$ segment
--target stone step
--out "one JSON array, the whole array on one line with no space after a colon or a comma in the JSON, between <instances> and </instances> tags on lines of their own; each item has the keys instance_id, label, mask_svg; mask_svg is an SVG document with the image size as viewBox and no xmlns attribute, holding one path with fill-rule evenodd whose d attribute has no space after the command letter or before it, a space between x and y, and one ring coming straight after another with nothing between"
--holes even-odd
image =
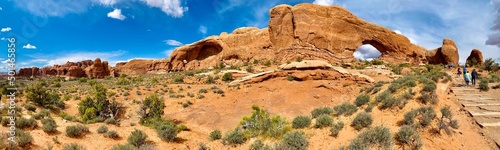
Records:
<instances>
[{"instance_id":1,"label":"stone step","mask_svg":"<svg viewBox=\"0 0 500 150\"><path fill-rule=\"evenodd\" d=\"M483 112L469 111L470 114L475 117L478 116L500 116L500 112Z\"/></svg>"},{"instance_id":2,"label":"stone step","mask_svg":"<svg viewBox=\"0 0 500 150\"><path fill-rule=\"evenodd\" d=\"M455 96L457 97L468 96L479 97L483 97L487 96L483 94L469 93L456 93Z\"/></svg>"},{"instance_id":3,"label":"stone step","mask_svg":"<svg viewBox=\"0 0 500 150\"><path fill-rule=\"evenodd\" d=\"M458 97L458 100L465 100L469 101L482 100L497 101L497 99L489 97Z\"/></svg>"},{"instance_id":4,"label":"stone step","mask_svg":"<svg viewBox=\"0 0 500 150\"><path fill-rule=\"evenodd\" d=\"M475 116L474 118L478 124L482 127L487 127L498 126L496 127L500 126L500 115L497 115L493 116Z\"/></svg>"},{"instance_id":5,"label":"stone step","mask_svg":"<svg viewBox=\"0 0 500 150\"><path fill-rule=\"evenodd\" d=\"M500 102L496 102L498 103L462 103L462 106L467 107L471 107L486 106L499 106L500 104Z\"/></svg>"},{"instance_id":6,"label":"stone step","mask_svg":"<svg viewBox=\"0 0 500 150\"><path fill-rule=\"evenodd\" d=\"M492 123L482 123L481 126L484 127L500 127L500 122L496 122Z\"/></svg>"}]
</instances>

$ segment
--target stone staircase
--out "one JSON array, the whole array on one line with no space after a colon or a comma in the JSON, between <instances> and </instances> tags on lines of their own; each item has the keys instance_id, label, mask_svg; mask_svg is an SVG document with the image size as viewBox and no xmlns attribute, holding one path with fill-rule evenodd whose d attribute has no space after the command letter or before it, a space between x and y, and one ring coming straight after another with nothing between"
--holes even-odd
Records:
<instances>
[{"instance_id":1,"label":"stone staircase","mask_svg":"<svg viewBox=\"0 0 500 150\"><path fill-rule=\"evenodd\" d=\"M462 77L453 77L453 84L451 90L457 99L462 105L467 112L471 115L478 125L484 129L484 133L495 141L500 148L500 97L496 97L485 92L481 92L478 87L479 83L476 83L475 87L471 86L466 88L464 81Z\"/></svg>"}]
</instances>

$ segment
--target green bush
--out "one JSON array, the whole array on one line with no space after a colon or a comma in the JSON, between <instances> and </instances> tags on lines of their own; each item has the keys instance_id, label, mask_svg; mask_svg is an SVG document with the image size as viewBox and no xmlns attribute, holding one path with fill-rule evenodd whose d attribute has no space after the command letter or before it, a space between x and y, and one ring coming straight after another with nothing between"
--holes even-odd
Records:
<instances>
[{"instance_id":1,"label":"green bush","mask_svg":"<svg viewBox=\"0 0 500 150\"><path fill-rule=\"evenodd\" d=\"M321 128L331 126L333 122L333 117L332 119L329 115L323 114L324 115L320 115L318 118L317 116L315 126L317 128Z\"/></svg>"},{"instance_id":2,"label":"green bush","mask_svg":"<svg viewBox=\"0 0 500 150\"><path fill-rule=\"evenodd\" d=\"M210 140L212 141L217 140L222 138L222 134L220 130L215 130L211 132L210 135Z\"/></svg>"},{"instance_id":3,"label":"green bush","mask_svg":"<svg viewBox=\"0 0 500 150\"><path fill-rule=\"evenodd\" d=\"M357 130L360 130L366 127L367 127L372 124L373 120L372 116L368 113L364 112L361 112L357 114L353 121L351 125Z\"/></svg>"},{"instance_id":4,"label":"green bush","mask_svg":"<svg viewBox=\"0 0 500 150\"><path fill-rule=\"evenodd\" d=\"M386 91L383 92L379 94L375 97L375 102L378 103L386 99L388 99L393 96L391 94L390 92L386 90Z\"/></svg>"},{"instance_id":5,"label":"green bush","mask_svg":"<svg viewBox=\"0 0 500 150\"><path fill-rule=\"evenodd\" d=\"M137 129L135 129L128 138L127 140L129 144L134 145L132 146L138 147L144 144L145 144L146 140L148 136L142 131Z\"/></svg>"},{"instance_id":6,"label":"green bush","mask_svg":"<svg viewBox=\"0 0 500 150\"><path fill-rule=\"evenodd\" d=\"M367 112L371 112L374 106L373 104L369 104L365 109L364 111Z\"/></svg>"},{"instance_id":7,"label":"green bush","mask_svg":"<svg viewBox=\"0 0 500 150\"><path fill-rule=\"evenodd\" d=\"M117 144L119 145L115 145L110 149L113 150L137 150L139 149L130 144L123 144L125 145Z\"/></svg>"},{"instance_id":8,"label":"green bush","mask_svg":"<svg viewBox=\"0 0 500 150\"><path fill-rule=\"evenodd\" d=\"M307 150L309 143L307 140L305 133L297 131L293 131L285 134L281 143L283 146L289 149L298 150Z\"/></svg>"},{"instance_id":9,"label":"green bush","mask_svg":"<svg viewBox=\"0 0 500 150\"><path fill-rule=\"evenodd\" d=\"M458 129L458 120L454 120L452 116L452 114L449 108L450 107L442 107L441 110L440 109L442 115L437 124L438 128L438 132L440 135L441 131L441 130L445 130L446 133L450 135L453 133L449 127L451 127L455 129Z\"/></svg>"},{"instance_id":10,"label":"green bush","mask_svg":"<svg viewBox=\"0 0 500 150\"><path fill-rule=\"evenodd\" d=\"M10 117L3 117L1 121L2 125L2 126L7 127L10 122Z\"/></svg>"},{"instance_id":11,"label":"green bush","mask_svg":"<svg viewBox=\"0 0 500 150\"><path fill-rule=\"evenodd\" d=\"M355 101L356 106L360 107L361 106L369 102L370 100L370 96L366 94L362 94L358 95Z\"/></svg>"},{"instance_id":12,"label":"green bush","mask_svg":"<svg viewBox=\"0 0 500 150\"><path fill-rule=\"evenodd\" d=\"M162 140L170 142L174 141L178 133L174 125L170 124L165 124L167 125L162 125L158 127L157 128L156 130L158 135Z\"/></svg>"},{"instance_id":13,"label":"green bush","mask_svg":"<svg viewBox=\"0 0 500 150\"><path fill-rule=\"evenodd\" d=\"M69 144L64 144L63 149L64 150L85 150L85 147L76 143L71 143Z\"/></svg>"},{"instance_id":14,"label":"green bush","mask_svg":"<svg viewBox=\"0 0 500 150\"><path fill-rule=\"evenodd\" d=\"M263 150L264 146L264 145L261 140L258 139L254 141L250 146L249 150Z\"/></svg>"},{"instance_id":15,"label":"green bush","mask_svg":"<svg viewBox=\"0 0 500 150\"><path fill-rule=\"evenodd\" d=\"M423 87L422 91L428 92L432 92L436 90L437 86L434 82L430 82L428 83Z\"/></svg>"},{"instance_id":16,"label":"green bush","mask_svg":"<svg viewBox=\"0 0 500 150\"><path fill-rule=\"evenodd\" d=\"M299 116L295 118L294 118L292 122L292 128L297 129L305 128L310 126L311 122L311 118L307 116Z\"/></svg>"},{"instance_id":17,"label":"green bush","mask_svg":"<svg viewBox=\"0 0 500 150\"><path fill-rule=\"evenodd\" d=\"M401 85L398 83L394 83L390 84L390 86L388 88L388 89L391 93L395 93L397 90L401 88Z\"/></svg>"},{"instance_id":18,"label":"green bush","mask_svg":"<svg viewBox=\"0 0 500 150\"><path fill-rule=\"evenodd\" d=\"M247 139L244 135L244 133L238 128L237 128L232 131L230 131L227 133L226 134L222 140L222 143L225 145L229 145L233 146L245 143Z\"/></svg>"},{"instance_id":19,"label":"green bush","mask_svg":"<svg viewBox=\"0 0 500 150\"><path fill-rule=\"evenodd\" d=\"M66 136L71 137L73 138L82 136L84 134L88 133L89 131L88 127L87 127L83 125L79 124L80 125L68 126L67 125L65 132L66 130Z\"/></svg>"},{"instance_id":20,"label":"green bush","mask_svg":"<svg viewBox=\"0 0 500 150\"><path fill-rule=\"evenodd\" d=\"M353 114L357 111L357 107L354 105L348 102L343 102L343 103L337 106L336 106L332 108L336 111L336 115L341 116L339 115L350 116Z\"/></svg>"},{"instance_id":21,"label":"green bush","mask_svg":"<svg viewBox=\"0 0 500 150\"><path fill-rule=\"evenodd\" d=\"M221 80L225 82L233 81L232 80L232 73L226 72L228 73L224 73L224 75L223 75Z\"/></svg>"},{"instance_id":22,"label":"green bush","mask_svg":"<svg viewBox=\"0 0 500 150\"><path fill-rule=\"evenodd\" d=\"M107 132L106 133L104 136L104 137L113 139L117 139L119 136L117 132L113 130L111 130Z\"/></svg>"},{"instance_id":23,"label":"green bush","mask_svg":"<svg viewBox=\"0 0 500 150\"><path fill-rule=\"evenodd\" d=\"M30 104L25 104L24 107L26 110L34 112L35 110L36 112L36 107L34 105Z\"/></svg>"},{"instance_id":24,"label":"green bush","mask_svg":"<svg viewBox=\"0 0 500 150\"><path fill-rule=\"evenodd\" d=\"M324 114L329 115L332 113L333 113L333 109L329 107L319 107L321 108L316 108L311 112L312 118L315 118L319 116Z\"/></svg>"},{"instance_id":25,"label":"green bush","mask_svg":"<svg viewBox=\"0 0 500 150\"><path fill-rule=\"evenodd\" d=\"M97 129L97 133L106 133L108 131L108 127L104 125L101 126Z\"/></svg>"},{"instance_id":26,"label":"green bush","mask_svg":"<svg viewBox=\"0 0 500 150\"><path fill-rule=\"evenodd\" d=\"M393 144L393 139L390 131L389 128L381 126L375 126L377 127L370 128L358 134L356 138L349 143L348 149L358 150L361 149L391 149L394 143Z\"/></svg>"},{"instance_id":27,"label":"green bush","mask_svg":"<svg viewBox=\"0 0 500 150\"><path fill-rule=\"evenodd\" d=\"M436 114L433 108L429 106L423 106L415 110L412 110L404 114L404 118L403 123L407 125L413 125L415 120L415 119L419 119L417 125L419 125L421 127L425 127L429 125L436 116ZM416 117L419 116L418 118Z\"/></svg>"},{"instance_id":28,"label":"green bush","mask_svg":"<svg viewBox=\"0 0 500 150\"><path fill-rule=\"evenodd\" d=\"M343 128L344 127L344 123L340 121L332 125L332 129L331 127L330 131L332 134L332 136L337 137L339 133Z\"/></svg>"},{"instance_id":29,"label":"green bush","mask_svg":"<svg viewBox=\"0 0 500 150\"><path fill-rule=\"evenodd\" d=\"M92 89L90 92L89 96L88 96L78 104L78 111L80 115L82 120L87 123L93 123L98 120L99 122L107 118L100 118L101 114L117 114L117 113L121 107L121 104L113 100L111 102L108 98L107 94L107 90L103 85L98 83L90 82L89 84L91 85Z\"/></svg>"},{"instance_id":30,"label":"green bush","mask_svg":"<svg viewBox=\"0 0 500 150\"><path fill-rule=\"evenodd\" d=\"M410 126L406 125L405 125L400 128L401 129L397 132L396 137L397 141L400 142L403 146L407 145L410 149L415 150L420 149L423 145L420 135L415 129Z\"/></svg>"},{"instance_id":31,"label":"green bush","mask_svg":"<svg viewBox=\"0 0 500 150\"><path fill-rule=\"evenodd\" d=\"M38 126L38 125L35 119L33 118L29 118L29 119L22 117L18 118L15 122L15 125L16 127L21 129L25 129L29 128L32 129Z\"/></svg>"},{"instance_id":32,"label":"green bush","mask_svg":"<svg viewBox=\"0 0 500 150\"><path fill-rule=\"evenodd\" d=\"M32 143L33 139L30 133L29 132L25 132L21 130L16 129L15 131L16 135L16 141L18 145L18 146L23 147L27 146L27 145Z\"/></svg>"},{"instance_id":33,"label":"green bush","mask_svg":"<svg viewBox=\"0 0 500 150\"><path fill-rule=\"evenodd\" d=\"M490 87L489 88L488 81L486 79L482 79L480 83L479 82L479 87L481 91L489 91Z\"/></svg>"},{"instance_id":34,"label":"green bush","mask_svg":"<svg viewBox=\"0 0 500 150\"><path fill-rule=\"evenodd\" d=\"M143 105L139 111L140 112L139 114L142 118L141 117L140 123L144 125L145 124L147 125L148 120L161 118L161 117L164 113L165 104L162 98L155 94L149 95L151 96L146 97L143 103Z\"/></svg>"},{"instance_id":35,"label":"green bush","mask_svg":"<svg viewBox=\"0 0 500 150\"><path fill-rule=\"evenodd\" d=\"M214 84L215 82L214 78L213 77L209 75L208 77L207 75L207 80L204 82L207 84Z\"/></svg>"},{"instance_id":36,"label":"green bush","mask_svg":"<svg viewBox=\"0 0 500 150\"><path fill-rule=\"evenodd\" d=\"M106 124L110 124L119 125L119 122L115 119L113 118L115 117L110 117L112 118L109 118L104 121Z\"/></svg>"},{"instance_id":37,"label":"green bush","mask_svg":"<svg viewBox=\"0 0 500 150\"><path fill-rule=\"evenodd\" d=\"M25 96L27 100L28 101L32 102L39 106L46 108L53 109L62 109L66 106L64 106L64 102L62 101L57 93L49 91L44 84L44 82L38 82L31 86L27 86L24 90L25 90Z\"/></svg>"},{"instance_id":38,"label":"green bush","mask_svg":"<svg viewBox=\"0 0 500 150\"><path fill-rule=\"evenodd\" d=\"M43 125L42 128L43 131L49 133L53 133L57 131L56 127L57 128L56 122L53 119L49 117L49 118L44 119L41 121Z\"/></svg>"},{"instance_id":39,"label":"green bush","mask_svg":"<svg viewBox=\"0 0 500 150\"><path fill-rule=\"evenodd\" d=\"M437 104L438 101L436 92L435 91L429 92L422 91L421 94L420 102L424 104L430 103L433 104Z\"/></svg>"},{"instance_id":40,"label":"green bush","mask_svg":"<svg viewBox=\"0 0 500 150\"><path fill-rule=\"evenodd\" d=\"M265 110L258 107L259 106L252 106L253 111L251 116L245 116L240 122L239 126L245 130L243 131L246 137L252 137L261 136L275 138L280 138L287 132L291 129L288 123L285 118L278 116L273 117Z\"/></svg>"}]
</instances>

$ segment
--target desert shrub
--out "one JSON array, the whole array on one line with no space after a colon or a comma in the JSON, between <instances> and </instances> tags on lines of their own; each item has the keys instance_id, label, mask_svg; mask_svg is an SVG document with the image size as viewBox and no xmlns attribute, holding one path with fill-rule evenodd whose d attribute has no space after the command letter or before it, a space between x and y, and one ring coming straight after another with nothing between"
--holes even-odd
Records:
<instances>
[{"instance_id":1,"label":"desert shrub","mask_svg":"<svg viewBox=\"0 0 500 150\"><path fill-rule=\"evenodd\" d=\"M324 115L320 115L318 118L317 116L315 126L317 128L321 128L331 126L333 122L333 117L332 119L329 115L323 114Z\"/></svg>"},{"instance_id":2,"label":"desert shrub","mask_svg":"<svg viewBox=\"0 0 500 150\"><path fill-rule=\"evenodd\" d=\"M247 139L244 135L243 131L240 130L242 129L237 128L232 131L230 131L227 133L226 134L222 140L222 143L225 145L229 145L233 146L241 144L243 144Z\"/></svg>"},{"instance_id":3,"label":"desert shrub","mask_svg":"<svg viewBox=\"0 0 500 150\"><path fill-rule=\"evenodd\" d=\"M69 144L64 144L63 149L64 150L85 150L85 147L76 143L71 143Z\"/></svg>"},{"instance_id":4,"label":"desert shrub","mask_svg":"<svg viewBox=\"0 0 500 150\"><path fill-rule=\"evenodd\" d=\"M403 146L403 150L406 145L411 149L414 150L420 149L423 145L420 135L413 127L407 125L403 125L397 133L396 136L397 141L401 143Z\"/></svg>"},{"instance_id":5,"label":"desert shrub","mask_svg":"<svg viewBox=\"0 0 500 150\"><path fill-rule=\"evenodd\" d=\"M375 97L375 102L378 103L386 99L388 99L393 96L391 94L390 92L386 90L386 91L383 92L379 94Z\"/></svg>"},{"instance_id":6,"label":"desert shrub","mask_svg":"<svg viewBox=\"0 0 500 150\"><path fill-rule=\"evenodd\" d=\"M25 90L25 96L27 100L28 101L32 102L39 106L46 108L53 109L63 109L64 107L64 102L62 101L57 93L49 91L44 84L44 82L38 82L31 86L27 86L24 90Z\"/></svg>"},{"instance_id":7,"label":"desert shrub","mask_svg":"<svg viewBox=\"0 0 500 150\"><path fill-rule=\"evenodd\" d=\"M246 116L241 120L239 126L246 130L243 131L246 137L252 137L261 136L275 138L279 138L291 129L289 125L285 118L278 116L271 117L269 113L265 110L258 107L259 106L252 106L253 111L251 116Z\"/></svg>"},{"instance_id":8,"label":"desert shrub","mask_svg":"<svg viewBox=\"0 0 500 150\"><path fill-rule=\"evenodd\" d=\"M393 141L391 133L389 129L389 128L381 126L375 126L377 127L370 128L358 134L356 138L349 143L348 149L357 149L355 150L362 149L391 149L393 145Z\"/></svg>"},{"instance_id":9,"label":"desert shrub","mask_svg":"<svg viewBox=\"0 0 500 150\"><path fill-rule=\"evenodd\" d=\"M32 129L36 127L37 127L38 124L37 123L35 119L33 118L29 118L29 119L22 117L21 117L17 119L16 118L15 125L18 128L25 129L29 128Z\"/></svg>"},{"instance_id":10,"label":"desert shrub","mask_svg":"<svg viewBox=\"0 0 500 150\"><path fill-rule=\"evenodd\" d=\"M292 131L294 132L289 132L285 134L282 141L281 142L282 146L283 146L289 149L298 150L307 150L309 142L307 140L305 133L297 131Z\"/></svg>"},{"instance_id":11,"label":"desert shrub","mask_svg":"<svg viewBox=\"0 0 500 150\"><path fill-rule=\"evenodd\" d=\"M432 92L436 90L437 86L434 82L430 82L426 84L422 89L422 91L428 92Z\"/></svg>"},{"instance_id":12,"label":"desert shrub","mask_svg":"<svg viewBox=\"0 0 500 150\"><path fill-rule=\"evenodd\" d=\"M267 66L265 67L270 67L271 65L271 61L269 60L265 60L267 61L264 61L262 65Z\"/></svg>"},{"instance_id":13,"label":"desert shrub","mask_svg":"<svg viewBox=\"0 0 500 150\"><path fill-rule=\"evenodd\" d=\"M210 133L210 138L208 138L212 141L217 140L222 138L222 134L220 130L215 130Z\"/></svg>"},{"instance_id":14,"label":"desert shrub","mask_svg":"<svg viewBox=\"0 0 500 150\"><path fill-rule=\"evenodd\" d=\"M199 89L198 93L208 93L208 90L204 88L200 88L202 89Z\"/></svg>"},{"instance_id":15,"label":"desert shrub","mask_svg":"<svg viewBox=\"0 0 500 150\"><path fill-rule=\"evenodd\" d=\"M246 69L247 72L252 73L255 71L252 66L247 66Z\"/></svg>"},{"instance_id":16,"label":"desert shrub","mask_svg":"<svg viewBox=\"0 0 500 150\"><path fill-rule=\"evenodd\" d=\"M8 117L3 117L1 121L2 125L2 126L7 127L10 122L10 118Z\"/></svg>"},{"instance_id":17,"label":"desert shrub","mask_svg":"<svg viewBox=\"0 0 500 150\"><path fill-rule=\"evenodd\" d=\"M500 84L498 84L492 87L494 89L499 89L500 88Z\"/></svg>"},{"instance_id":18,"label":"desert shrub","mask_svg":"<svg viewBox=\"0 0 500 150\"><path fill-rule=\"evenodd\" d=\"M263 150L264 146L263 142L260 140L258 139L254 141L250 146L249 150Z\"/></svg>"},{"instance_id":19,"label":"desert shrub","mask_svg":"<svg viewBox=\"0 0 500 150\"><path fill-rule=\"evenodd\" d=\"M120 108L121 108L121 104L115 101L114 100L110 101L107 96L107 90L102 84L90 82L89 84L91 85L92 89L89 95L83 100L78 104L78 110L82 120L85 122L90 123L86 121L95 121L99 118L99 121L103 121L107 116L116 115ZM107 115L102 115L102 114L106 114Z\"/></svg>"},{"instance_id":20,"label":"desert shrub","mask_svg":"<svg viewBox=\"0 0 500 150\"><path fill-rule=\"evenodd\" d=\"M316 108L311 112L312 118L315 118L319 116L324 114L328 115L332 113L333 113L333 109L329 107L319 107L321 108Z\"/></svg>"},{"instance_id":21,"label":"desert shrub","mask_svg":"<svg viewBox=\"0 0 500 150\"><path fill-rule=\"evenodd\" d=\"M211 84L215 83L215 81L213 77L209 75L208 77L207 75L207 80L204 82L207 84Z\"/></svg>"},{"instance_id":22,"label":"desert shrub","mask_svg":"<svg viewBox=\"0 0 500 150\"><path fill-rule=\"evenodd\" d=\"M82 77L78 79L78 82L81 83L86 83L87 82L87 78Z\"/></svg>"},{"instance_id":23,"label":"desert shrub","mask_svg":"<svg viewBox=\"0 0 500 150\"><path fill-rule=\"evenodd\" d=\"M294 118L292 122L292 128L298 129L305 128L309 126L310 126L311 122L311 118L307 116L299 116L295 118Z\"/></svg>"},{"instance_id":24,"label":"desert shrub","mask_svg":"<svg viewBox=\"0 0 500 150\"><path fill-rule=\"evenodd\" d=\"M356 106L360 107L361 106L369 102L370 100L370 96L366 94L362 94L358 95L355 101Z\"/></svg>"},{"instance_id":25,"label":"desert shrub","mask_svg":"<svg viewBox=\"0 0 500 150\"><path fill-rule=\"evenodd\" d=\"M65 132L66 130L66 136L74 138L76 137L83 136L81 135L88 133L86 132L90 132L89 131L88 127L87 127L83 125L79 124L80 125L68 126L67 125Z\"/></svg>"},{"instance_id":26,"label":"desert shrub","mask_svg":"<svg viewBox=\"0 0 500 150\"><path fill-rule=\"evenodd\" d=\"M117 144L119 145L115 145L110 149L113 150L137 150L139 149L130 144L123 144L125 145Z\"/></svg>"},{"instance_id":27,"label":"desert shrub","mask_svg":"<svg viewBox=\"0 0 500 150\"><path fill-rule=\"evenodd\" d=\"M332 136L337 137L341 129L342 130L344 126L344 123L340 121L338 122L333 124L331 129L330 130L331 134L332 132Z\"/></svg>"},{"instance_id":28,"label":"desert shrub","mask_svg":"<svg viewBox=\"0 0 500 150\"><path fill-rule=\"evenodd\" d=\"M182 75L175 75L173 78L174 83L184 83L184 76Z\"/></svg>"},{"instance_id":29,"label":"desert shrub","mask_svg":"<svg viewBox=\"0 0 500 150\"><path fill-rule=\"evenodd\" d=\"M16 135L16 141L18 146L23 147L27 146L27 145L32 143L33 139L30 133L29 132L25 132L21 130L16 129L15 131Z\"/></svg>"},{"instance_id":30,"label":"desert shrub","mask_svg":"<svg viewBox=\"0 0 500 150\"><path fill-rule=\"evenodd\" d=\"M437 104L438 101L436 92L434 91L430 92L426 92L422 91L421 93L420 102L424 104L430 103L433 104Z\"/></svg>"},{"instance_id":31,"label":"desert shrub","mask_svg":"<svg viewBox=\"0 0 500 150\"><path fill-rule=\"evenodd\" d=\"M145 144L146 140L148 136L142 131L137 129L135 129L127 139L128 143L136 147L138 147L144 144Z\"/></svg>"},{"instance_id":32,"label":"desert shrub","mask_svg":"<svg viewBox=\"0 0 500 150\"><path fill-rule=\"evenodd\" d=\"M25 104L24 107L26 110L34 112L35 110L36 112L36 107L34 105L30 104Z\"/></svg>"},{"instance_id":33,"label":"desert shrub","mask_svg":"<svg viewBox=\"0 0 500 150\"><path fill-rule=\"evenodd\" d=\"M209 147L207 146L203 143L199 143L199 145L198 150L209 150Z\"/></svg>"},{"instance_id":34,"label":"desert shrub","mask_svg":"<svg viewBox=\"0 0 500 150\"><path fill-rule=\"evenodd\" d=\"M155 94L149 95L151 96L146 97L140 109L141 114L140 114L142 118L141 117L140 123L144 125L144 124L147 125L148 123L150 121L148 120L161 118L161 117L164 113L164 111L163 111L165 107L164 101L157 95Z\"/></svg>"},{"instance_id":35,"label":"desert shrub","mask_svg":"<svg viewBox=\"0 0 500 150\"><path fill-rule=\"evenodd\" d=\"M408 125L412 125L415 123L415 119L418 119L417 125L420 127L424 127L428 126L431 122L436 116L436 114L433 108L429 106L423 106L417 109L413 110L412 110L404 114L404 121L403 119L404 124Z\"/></svg>"},{"instance_id":36,"label":"desert shrub","mask_svg":"<svg viewBox=\"0 0 500 150\"><path fill-rule=\"evenodd\" d=\"M113 130L111 130L107 132L106 133L104 136L104 137L113 139L117 139L119 136L117 132Z\"/></svg>"},{"instance_id":37,"label":"desert shrub","mask_svg":"<svg viewBox=\"0 0 500 150\"><path fill-rule=\"evenodd\" d=\"M101 126L97 129L97 133L106 133L108 131L108 127L104 125Z\"/></svg>"},{"instance_id":38,"label":"desert shrub","mask_svg":"<svg viewBox=\"0 0 500 150\"><path fill-rule=\"evenodd\" d=\"M174 141L178 133L174 125L172 124L168 124L164 125L158 126L156 130L158 135L162 140L170 142Z\"/></svg>"},{"instance_id":39,"label":"desert shrub","mask_svg":"<svg viewBox=\"0 0 500 150\"><path fill-rule=\"evenodd\" d=\"M357 114L352 123L351 126L353 126L355 129L360 130L363 128L367 127L372 124L373 120L372 116L369 113L363 112Z\"/></svg>"},{"instance_id":40,"label":"desert shrub","mask_svg":"<svg viewBox=\"0 0 500 150\"><path fill-rule=\"evenodd\" d=\"M353 114L357 111L357 107L349 102L343 102L343 103L337 106L333 107L334 111L335 109L336 115L341 116L339 115L349 116Z\"/></svg>"},{"instance_id":41,"label":"desert shrub","mask_svg":"<svg viewBox=\"0 0 500 150\"><path fill-rule=\"evenodd\" d=\"M364 111L367 112L371 112L374 106L373 104L369 104L365 109Z\"/></svg>"},{"instance_id":42,"label":"desert shrub","mask_svg":"<svg viewBox=\"0 0 500 150\"><path fill-rule=\"evenodd\" d=\"M479 87L481 91L489 91L490 87L489 88L488 81L485 79L481 79L481 82L479 83Z\"/></svg>"},{"instance_id":43,"label":"desert shrub","mask_svg":"<svg viewBox=\"0 0 500 150\"><path fill-rule=\"evenodd\" d=\"M397 90L401 88L401 84L397 83L393 83L389 85L391 86L388 87L388 90L392 93L396 92Z\"/></svg>"},{"instance_id":44,"label":"desert shrub","mask_svg":"<svg viewBox=\"0 0 500 150\"><path fill-rule=\"evenodd\" d=\"M56 122L53 120L55 119L53 119L49 117L49 118L44 119L41 121L43 125L42 128L43 131L48 133L52 133L58 130L55 128L57 127Z\"/></svg>"},{"instance_id":45,"label":"desert shrub","mask_svg":"<svg viewBox=\"0 0 500 150\"><path fill-rule=\"evenodd\" d=\"M452 116L452 114L448 106L444 107L442 107L441 110L440 109L442 115L437 124L438 128L438 133L441 133L441 130L444 130L448 135L452 134L452 130L449 128L451 127L455 129L458 129L458 120L454 120Z\"/></svg>"},{"instance_id":46,"label":"desert shrub","mask_svg":"<svg viewBox=\"0 0 500 150\"><path fill-rule=\"evenodd\" d=\"M497 63L494 62L496 61L491 58L489 58L485 60L484 63L484 69L488 71L493 72L497 71L500 67L500 65Z\"/></svg>"},{"instance_id":47,"label":"desert shrub","mask_svg":"<svg viewBox=\"0 0 500 150\"><path fill-rule=\"evenodd\" d=\"M221 80L225 82L233 81L232 80L232 73L226 72L228 73L224 73L224 75L223 75Z\"/></svg>"},{"instance_id":48,"label":"desert shrub","mask_svg":"<svg viewBox=\"0 0 500 150\"><path fill-rule=\"evenodd\" d=\"M110 117L112 118L109 118L104 121L106 124L110 124L119 125L119 123L114 117Z\"/></svg>"}]
</instances>

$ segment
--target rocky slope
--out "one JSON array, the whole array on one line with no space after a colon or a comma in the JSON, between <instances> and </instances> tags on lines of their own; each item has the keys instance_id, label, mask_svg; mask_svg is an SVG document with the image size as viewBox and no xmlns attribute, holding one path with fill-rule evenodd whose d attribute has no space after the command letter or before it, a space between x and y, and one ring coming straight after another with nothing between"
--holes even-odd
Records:
<instances>
[{"instance_id":1,"label":"rocky slope","mask_svg":"<svg viewBox=\"0 0 500 150\"><path fill-rule=\"evenodd\" d=\"M96 58L95 61L90 60L86 60L79 62L68 62L63 65L55 65L51 67L37 68L38 67L26 68L21 68L16 75L19 76L32 77L44 75L48 75L61 77L76 78L82 77L97 78L103 78L106 76L115 76L111 72L112 68L111 68L106 60L101 62L100 58Z\"/></svg>"}]
</instances>

